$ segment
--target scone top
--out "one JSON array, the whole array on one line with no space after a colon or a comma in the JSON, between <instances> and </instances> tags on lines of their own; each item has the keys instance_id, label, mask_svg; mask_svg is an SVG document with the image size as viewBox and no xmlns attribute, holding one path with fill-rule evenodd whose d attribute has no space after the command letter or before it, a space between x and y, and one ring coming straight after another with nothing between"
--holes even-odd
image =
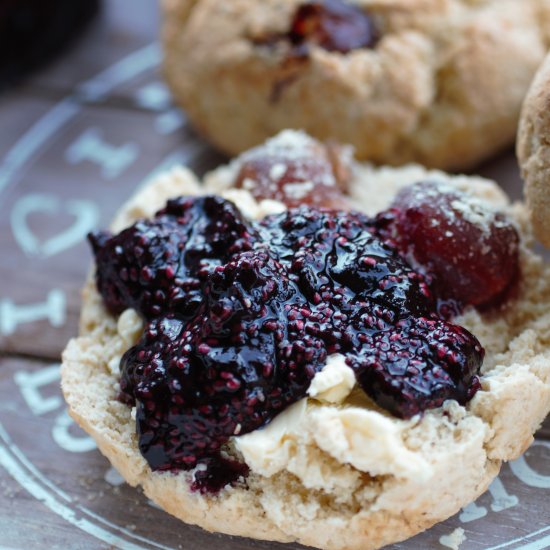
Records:
<instances>
[{"instance_id":1,"label":"scone top","mask_svg":"<svg viewBox=\"0 0 550 550\"><path fill-rule=\"evenodd\" d=\"M137 407L137 424L141 451L153 469L185 469L205 465L196 479L200 490L212 491L243 474L243 467L221 454L230 438L257 429L294 402L306 396L311 381L333 354L343 354L366 395L380 407L404 419L453 399L465 404L479 388L478 375L484 352L474 335L450 322L453 313L468 305L489 306L504 300L517 275L519 238L513 226L502 216L455 189L440 186L435 182L419 182L399 193L390 209L373 218L341 207L347 200L338 167L355 168L345 149L329 148L300 133L286 133L234 162L236 184L267 197L271 188L279 200L296 200L284 192L286 185L305 185L304 202L315 204L314 196L331 188L339 208L312 206L293 207L258 221L246 219L235 204L216 196L175 198L151 220L142 220L115 236L103 232L90 237L96 254L98 287L110 311L116 314L129 307L138 311L146 322L142 338L121 360L121 400Z\"/></svg>"},{"instance_id":2,"label":"scone top","mask_svg":"<svg viewBox=\"0 0 550 550\"><path fill-rule=\"evenodd\" d=\"M550 112L548 108L550 100L550 56L548 56L540 68L524 101L518 133L517 146L517 154L525 184L525 196L530 213L534 231L537 237L546 247L550 247Z\"/></svg>"},{"instance_id":3,"label":"scone top","mask_svg":"<svg viewBox=\"0 0 550 550\"><path fill-rule=\"evenodd\" d=\"M458 172L470 168L514 142L520 106L532 78L549 47L540 0L390 0L235 0L231 2L205 1L173 0L165 2L164 55L165 74L175 100L182 105L188 118L212 144L231 155L239 154L285 128L303 128L320 139L332 138L355 145L358 157L383 165L403 165L410 161Z\"/></svg>"}]
</instances>

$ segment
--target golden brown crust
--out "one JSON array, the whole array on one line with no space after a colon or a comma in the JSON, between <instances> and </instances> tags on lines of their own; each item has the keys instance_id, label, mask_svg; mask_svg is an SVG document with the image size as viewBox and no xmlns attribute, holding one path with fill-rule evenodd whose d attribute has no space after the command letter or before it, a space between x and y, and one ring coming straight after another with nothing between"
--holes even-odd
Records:
<instances>
[{"instance_id":1,"label":"golden brown crust","mask_svg":"<svg viewBox=\"0 0 550 550\"><path fill-rule=\"evenodd\" d=\"M215 498L190 491L191 472L177 474L152 472L139 452L131 408L117 401L118 363L123 352L133 344L126 331L105 310L91 279L84 290L80 337L71 341L63 354L62 387L72 417L97 440L98 446L131 485L142 485L146 494L171 514L212 531L285 542L294 541L329 550L369 550L402 540L448 517L482 493L498 472L502 461L516 458L532 440L532 434L550 409L550 270L525 247L522 251L523 282L518 300L494 316L483 316L471 309L460 321L480 338L487 352L482 381L483 388L466 408L450 401L441 409L427 412L423 418L405 422L374 411L372 415L382 422L391 422L400 435L393 442L397 451L415 459L417 471L412 476L409 466L381 475L357 470L349 464L339 462L322 446L306 445L294 457L294 467L269 477L252 473L246 485L225 489ZM454 177L413 166L400 169L375 169L366 165L355 167L355 179L351 189L355 203L370 212L385 207L401 186L427 177L446 180L502 208L517 220L525 240L529 241L529 226L522 206L510 206L497 186L480 178ZM161 176L128 202L114 221L113 230L120 230L138 217L151 216L170 196L204 193L190 172L181 169ZM205 190L225 193L238 166L233 163L207 176ZM338 411L331 406L318 408L325 418L334 418ZM370 200L377 188L385 191L377 193L377 205ZM316 481L322 481L318 487L311 486L312 471ZM376 468L385 469L383 461Z\"/></svg>"},{"instance_id":2,"label":"golden brown crust","mask_svg":"<svg viewBox=\"0 0 550 550\"><path fill-rule=\"evenodd\" d=\"M287 62L282 48L257 47L253 39L286 31L299 0L234 0L230 2L198 0L184 26L169 9L165 18L165 74L175 96L199 130L218 147L233 155L259 143L285 127L300 128L322 139L332 139L354 145L359 158L395 165L411 161L448 169L466 169L513 142L521 103L530 82L547 49L549 0L354 0L369 11L382 31L382 39L374 50L358 50L345 55L314 48L308 61ZM189 0L179 0L180 7Z\"/></svg>"},{"instance_id":3,"label":"golden brown crust","mask_svg":"<svg viewBox=\"0 0 550 550\"><path fill-rule=\"evenodd\" d=\"M536 236L545 246L550 247L550 55L545 61L538 72L524 103L518 135L517 153L525 183L525 194Z\"/></svg>"}]
</instances>

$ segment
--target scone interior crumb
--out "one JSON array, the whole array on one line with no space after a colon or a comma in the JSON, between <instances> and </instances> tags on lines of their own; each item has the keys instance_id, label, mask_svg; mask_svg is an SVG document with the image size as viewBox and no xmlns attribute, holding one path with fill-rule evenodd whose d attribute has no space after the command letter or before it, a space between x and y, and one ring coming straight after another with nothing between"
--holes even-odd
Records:
<instances>
[{"instance_id":1,"label":"scone interior crumb","mask_svg":"<svg viewBox=\"0 0 550 550\"><path fill-rule=\"evenodd\" d=\"M246 460L252 470L246 481L212 496L189 491L193 472L171 473L152 472L138 450L132 409L117 400L120 356L138 339L140 324L134 313L128 310L117 319L108 314L91 279L85 288L80 337L70 342L63 356L63 388L72 415L96 440L101 450L132 485L142 485L147 495L177 517L210 530L273 540L292 541L327 549L368 549L401 540L447 517L482 493L498 472L501 462L517 457L532 442L532 435L550 409L550 269L530 250L531 230L523 205L510 205L500 189L492 182L475 177L453 176L415 166L377 169L365 164L355 165L350 194L356 207L371 215L387 207L399 189L419 180L437 180L456 186L513 217L522 235L520 287L516 296L497 312L484 314L470 308L457 320L479 338L486 350L481 390L466 407L450 400L442 407L406 421L390 416L355 389L337 390L346 381L344 371L331 377L332 382L319 382L322 391L296 404L293 410L279 416L267 429L231 441L229 452ZM180 168L153 181L126 204L112 224L116 232L139 218L152 216L171 197L215 192L232 200L250 217L262 217L272 208L279 211L285 206L258 203L245 188L236 192L231 186L239 167L236 161L205 176L203 189L189 171Z\"/></svg>"}]
</instances>

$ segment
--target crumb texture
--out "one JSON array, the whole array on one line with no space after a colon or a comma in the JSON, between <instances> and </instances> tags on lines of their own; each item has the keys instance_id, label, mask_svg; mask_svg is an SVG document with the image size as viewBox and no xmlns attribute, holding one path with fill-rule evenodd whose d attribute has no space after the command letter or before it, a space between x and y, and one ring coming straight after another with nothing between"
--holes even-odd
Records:
<instances>
[{"instance_id":1,"label":"crumb texture","mask_svg":"<svg viewBox=\"0 0 550 550\"><path fill-rule=\"evenodd\" d=\"M329 550L366 550L402 540L448 517L482 493L498 472L502 461L514 459L531 443L534 432L550 409L550 271L527 247L532 237L527 215L522 205L510 205L495 183L475 177L452 176L414 166L377 169L365 164L354 166L350 192L356 207L371 215L388 206L400 188L420 180L441 180L490 203L513 218L522 232L521 283L517 296L498 312L485 315L469 308L457 321L478 336L487 351L480 391L466 407L449 400L444 406L408 420L399 420L378 409L364 394L350 386L346 370L336 358L314 386L313 394L279 416L268 428L232 441L228 451L246 460L252 471L245 484L228 487L215 497L190 491L194 471L171 473L152 472L138 450L132 409L118 401L118 364L123 353L136 341L141 324L133 311L126 311L117 319L107 313L91 279L85 287L80 336L69 343L63 357L62 386L72 416L97 440L98 446L131 485L142 485L146 494L166 510L185 521L212 531L285 542L294 541ZM139 217L150 216L172 196L216 192L233 199L246 215L260 218L272 205L262 206L244 189L230 189L239 167L236 161L207 175L203 191L191 173L181 168L160 177L144 188L123 207L113 223L113 230L123 229Z\"/></svg>"}]
</instances>

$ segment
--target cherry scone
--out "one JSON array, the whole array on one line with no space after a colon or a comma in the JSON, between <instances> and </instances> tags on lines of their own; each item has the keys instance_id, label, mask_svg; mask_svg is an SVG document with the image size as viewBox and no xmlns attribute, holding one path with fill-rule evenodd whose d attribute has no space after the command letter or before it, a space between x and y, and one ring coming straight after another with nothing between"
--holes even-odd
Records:
<instances>
[{"instance_id":1,"label":"cherry scone","mask_svg":"<svg viewBox=\"0 0 550 550\"><path fill-rule=\"evenodd\" d=\"M304 129L320 140L333 139L354 145L358 157L379 164L401 165L409 161L447 170L465 170L514 142L521 103L536 71L550 46L550 0L231 0L164 0L164 73L176 101L182 105L191 122L210 142L229 154L238 154L286 128Z\"/></svg>"}]
</instances>

